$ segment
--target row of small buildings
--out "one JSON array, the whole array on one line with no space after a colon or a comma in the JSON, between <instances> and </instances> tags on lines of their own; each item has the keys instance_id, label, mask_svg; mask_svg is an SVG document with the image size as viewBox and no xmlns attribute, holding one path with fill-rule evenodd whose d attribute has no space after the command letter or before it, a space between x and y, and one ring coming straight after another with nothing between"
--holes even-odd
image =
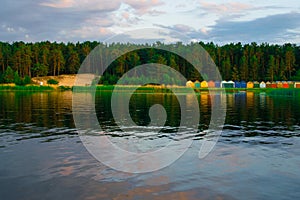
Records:
<instances>
[{"instance_id":1,"label":"row of small buildings","mask_svg":"<svg viewBox=\"0 0 300 200\"><path fill-rule=\"evenodd\" d=\"M233 82L234 81L220 81L222 82L216 81L208 81L210 82L204 81L201 82L197 81L193 82L189 80L186 84L187 87L198 88L300 88L300 82L285 81L267 82L263 82L265 81L260 82L254 81L255 82L248 81L250 82L240 81L242 82L237 81Z\"/></svg>"}]
</instances>

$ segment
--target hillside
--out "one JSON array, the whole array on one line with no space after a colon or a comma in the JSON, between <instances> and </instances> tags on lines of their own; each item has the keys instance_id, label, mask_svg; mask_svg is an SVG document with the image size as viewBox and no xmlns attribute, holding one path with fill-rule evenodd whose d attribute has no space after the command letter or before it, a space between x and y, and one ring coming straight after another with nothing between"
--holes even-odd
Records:
<instances>
[{"instance_id":1,"label":"hillside","mask_svg":"<svg viewBox=\"0 0 300 200\"><path fill-rule=\"evenodd\" d=\"M73 86L75 81L76 75L60 75L58 76L49 76L37 77L33 77L32 80L34 83L40 85L41 81L43 84L43 85L47 85L47 81L50 79L54 79L58 81L59 81L58 87L59 86L67 86L71 87Z\"/></svg>"}]
</instances>

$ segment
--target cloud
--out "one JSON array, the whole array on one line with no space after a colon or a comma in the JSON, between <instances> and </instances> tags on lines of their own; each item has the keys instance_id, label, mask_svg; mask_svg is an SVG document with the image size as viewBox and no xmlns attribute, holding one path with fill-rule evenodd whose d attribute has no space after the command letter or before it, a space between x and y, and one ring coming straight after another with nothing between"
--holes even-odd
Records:
<instances>
[{"instance_id":1,"label":"cloud","mask_svg":"<svg viewBox=\"0 0 300 200\"><path fill-rule=\"evenodd\" d=\"M201 28L198 30L193 28L193 27L182 24L177 24L170 26L166 26L158 24L154 24L154 26L170 30L170 31L169 35L174 38L176 38L185 42L190 43L188 42L193 41L198 40L196 41L202 40L206 40L207 38L207 31L205 28Z\"/></svg>"},{"instance_id":2,"label":"cloud","mask_svg":"<svg viewBox=\"0 0 300 200\"><path fill-rule=\"evenodd\" d=\"M217 19L236 20L255 19L259 17L267 16L271 14L277 14L292 11L290 10L295 8L290 5L284 4L280 4L280 5L275 3L271 4L260 3L253 1L248 3L244 3L235 1L226 1L223 3L217 3L209 2L204 0L200 0L199 3L199 9L203 11L199 17L204 16L215 16L213 17Z\"/></svg>"},{"instance_id":3,"label":"cloud","mask_svg":"<svg viewBox=\"0 0 300 200\"><path fill-rule=\"evenodd\" d=\"M292 31L300 26L300 13L288 13L284 14L271 15L266 17L256 19L249 21L240 21L218 20L216 24L210 27L211 29L209 33L209 39L220 42L224 43L229 42L238 42L243 41L247 43L255 41L256 42L263 42L278 43L293 42L293 38L296 38L298 31Z\"/></svg>"},{"instance_id":4,"label":"cloud","mask_svg":"<svg viewBox=\"0 0 300 200\"><path fill-rule=\"evenodd\" d=\"M154 12L158 13L158 11L153 11L152 8L155 7L160 6L164 4L162 1L158 0L124 0L124 4L125 3L130 6L135 10L138 15L144 15L150 13L150 14Z\"/></svg>"},{"instance_id":5,"label":"cloud","mask_svg":"<svg viewBox=\"0 0 300 200\"><path fill-rule=\"evenodd\" d=\"M71 31L67 33L66 38L68 35L69 39L73 39L73 40L79 37L82 39L87 40L97 40L101 39L106 38L114 34L109 28L99 27L84 26L77 29Z\"/></svg>"},{"instance_id":6,"label":"cloud","mask_svg":"<svg viewBox=\"0 0 300 200\"><path fill-rule=\"evenodd\" d=\"M224 3L220 4L203 1L200 1L200 4L201 8L208 12L210 12L218 14L229 14L238 13L242 12L246 10L252 9L253 7L252 5L238 2L232 2Z\"/></svg>"},{"instance_id":7,"label":"cloud","mask_svg":"<svg viewBox=\"0 0 300 200\"><path fill-rule=\"evenodd\" d=\"M52 2L44 2L40 4L40 5L56 8L69 8L74 6L75 5L75 1L73 0L60 0L62 1Z\"/></svg>"},{"instance_id":8,"label":"cloud","mask_svg":"<svg viewBox=\"0 0 300 200\"><path fill-rule=\"evenodd\" d=\"M106 11L106 12L118 10L122 4L126 4L133 8L135 12L139 15L151 14L155 11L151 9L153 8L164 4L162 1L158 0L100 0L102 1L96 0L51 0L44 2L40 3L41 6L49 7L59 9L65 9L81 11L93 10L102 11Z\"/></svg>"},{"instance_id":9,"label":"cloud","mask_svg":"<svg viewBox=\"0 0 300 200\"><path fill-rule=\"evenodd\" d=\"M197 0L168 2L165 0L33 0L2 0L0 10L0 37L2 41L16 41L20 40L29 41L39 41L43 40L58 41L104 40L117 33L134 29L140 27L151 27L155 26L170 29L169 35L161 35L165 38L178 38L178 32L192 39L225 43L233 41L250 42L254 41L261 42L277 42L298 40L297 43L300 43L299 28L300 22L299 13L291 13L291 10L299 10L294 4L278 3L256 3L252 1L246 1L250 3L242 3L236 0L220 1ZM140 38L140 41L147 41L147 38ZM290 12L285 14L271 14L270 13L279 13ZM179 9L176 5L182 4ZM158 40L160 36L153 39ZM185 6L184 10L181 6Z\"/></svg>"},{"instance_id":10,"label":"cloud","mask_svg":"<svg viewBox=\"0 0 300 200\"><path fill-rule=\"evenodd\" d=\"M102 39L114 35L113 31L114 27L129 27L137 24L142 20L138 17L147 14L152 15L157 15L162 14L158 11L151 8L155 7L163 4L160 0L100 0L51 0L50 1L42 2L39 5L51 13L56 13L56 15L50 16L56 18L61 15L60 21L63 21L63 24L67 24L67 27L60 26L59 24L54 25L58 28L61 27L61 30L58 31L60 38L70 39L74 38L83 39ZM71 18L78 16L77 20L72 20ZM50 29L55 27L48 28Z\"/></svg>"},{"instance_id":11,"label":"cloud","mask_svg":"<svg viewBox=\"0 0 300 200\"><path fill-rule=\"evenodd\" d=\"M164 14L166 14L166 12L153 9L153 10L148 11L148 14L152 16L158 16Z\"/></svg>"},{"instance_id":12,"label":"cloud","mask_svg":"<svg viewBox=\"0 0 300 200\"><path fill-rule=\"evenodd\" d=\"M88 0L78 1L79 0L46 1L38 0L34 2L31 0L23 0L19 2L16 2L12 0L3 0L0 10L0 32L1 40L8 41L30 40L35 41L48 40L55 41L53 40L63 41L94 40L92 39L102 40L114 34L107 28L115 26L119 23L116 14L121 6L122 0L115 0L111 1L105 0L98 1L94 0ZM129 23L133 23L133 17L131 17ZM87 34L83 32L87 30ZM91 35L91 39L87 37ZM21 29L27 31L20 31ZM95 31L92 33L88 31ZM138 20L135 17L134 20Z\"/></svg>"},{"instance_id":13,"label":"cloud","mask_svg":"<svg viewBox=\"0 0 300 200\"><path fill-rule=\"evenodd\" d=\"M194 28L190 27L192 26L189 26L182 24L177 24L173 26L173 29L179 32L189 32L194 31Z\"/></svg>"},{"instance_id":14,"label":"cloud","mask_svg":"<svg viewBox=\"0 0 300 200\"><path fill-rule=\"evenodd\" d=\"M60 9L69 9L74 11L75 10L79 11L79 10L83 11L91 10L104 11L108 12L109 11L117 10L120 6L122 2L121 0L100 0L102 1L96 0L51 0L53 1L48 1L40 3L41 6L43 6Z\"/></svg>"}]
</instances>

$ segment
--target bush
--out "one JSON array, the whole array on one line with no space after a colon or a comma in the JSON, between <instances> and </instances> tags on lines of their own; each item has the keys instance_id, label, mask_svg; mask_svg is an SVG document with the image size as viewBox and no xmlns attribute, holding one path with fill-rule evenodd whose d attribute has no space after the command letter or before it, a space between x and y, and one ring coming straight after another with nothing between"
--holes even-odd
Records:
<instances>
[{"instance_id":1,"label":"bush","mask_svg":"<svg viewBox=\"0 0 300 200\"><path fill-rule=\"evenodd\" d=\"M26 85L31 83L31 78L27 75L26 74L23 80L23 85Z\"/></svg>"},{"instance_id":2,"label":"bush","mask_svg":"<svg viewBox=\"0 0 300 200\"><path fill-rule=\"evenodd\" d=\"M11 67L7 67L7 69L5 70L3 78L5 83L14 83L14 76L15 74Z\"/></svg>"},{"instance_id":3,"label":"bush","mask_svg":"<svg viewBox=\"0 0 300 200\"><path fill-rule=\"evenodd\" d=\"M59 90L63 91L72 90L72 88L68 86L59 86L59 88L58 86Z\"/></svg>"},{"instance_id":4,"label":"bush","mask_svg":"<svg viewBox=\"0 0 300 200\"><path fill-rule=\"evenodd\" d=\"M47 84L48 84L56 85L60 82L54 79L49 79L47 82Z\"/></svg>"},{"instance_id":5,"label":"bush","mask_svg":"<svg viewBox=\"0 0 300 200\"><path fill-rule=\"evenodd\" d=\"M20 86L24 86L31 83L31 79L27 74L24 78L20 78L17 72L15 72L14 77L14 82L15 84Z\"/></svg>"},{"instance_id":6,"label":"bush","mask_svg":"<svg viewBox=\"0 0 300 200\"><path fill-rule=\"evenodd\" d=\"M17 72L14 72L14 83L17 85L23 85L22 82L22 81Z\"/></svg>"}]
</instances>

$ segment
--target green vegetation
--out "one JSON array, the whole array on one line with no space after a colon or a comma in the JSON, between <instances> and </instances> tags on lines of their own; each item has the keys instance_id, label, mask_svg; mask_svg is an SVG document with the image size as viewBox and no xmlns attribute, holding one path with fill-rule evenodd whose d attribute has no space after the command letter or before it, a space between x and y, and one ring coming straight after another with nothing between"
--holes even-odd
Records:
<instances>
[{"instance_id":1,"label":"green vegetation","mask_svg":"<svg viewBox=\"0 0 300 200\"><path fill-rule=\"evenodd\" d=\"M15 85L17 86L4 85L0 85L0 91L50 91L54 90L54 88L50 86L38 86L34 85L24 86L19 86Z\"/></svg>"},{"instance_id":2,"label":"green vegetation","mask_svg":"<svg viewBox=\"0 0 300 200\"><path fill-rule=\"evenodd\" d=\"M6 83L10 82L23 85L28 83L30 77L50 75L55 76L61 74L75 74L78 70L81 64L92 49L99 45L101 53L112 52L129 52L115 60L105 72L100 81L101 84L115 84L118 79L125 73L137 65L148 63L158 63L167 65L177 70L189 80L203 80L200 75L190 64L180 57L169 52L158 50L152 47L162 47L175 46L181 52L185 52L197 47L198 44L193 43L189 44L178 43L169 45L160 43L140 45L136 44L121 44L117 43L109 45L97 42L71 43L66 44L46 41L34 43L14 42L15 43L0 42L0 83ZM264 43L260 44L253 43L249 44L233 43L221 46L211 43L204 43L200 42L200 44L210 55L219 69L224 80L233 80L256 81L300 80L300 47L293 44L276 45ZM163 79L172 85L177 82L166 74ZM148 75L144 73L144 77L136 76L144 80ZM136 48L143 48L139 51L129 51ZM189 54L196 53L192 50ZM134 78L129 82L134 83Z\"/></svg>"},{"instance_id":3,"label":"green vegetation","mask_svg":"<svg viewBox=\"0 0 300 200\"><path fill-rule=\"evenodd\" d=\"M23 86L31 83L31 78L27 75L25 75L22 79L19 75L18 72L13 70L11 67L7 67L3 74L0 74L0 84L5 83L15 83L16 85Z\"/></svg>"},{"instance_id":4,"label":"green vegetation","mask_svg":"<svg viewBox=\"0 0 300 200\"><path fill-rule=\"evenodd\" d=\"M252 92L264 92L272 94L290 93L293 92L300 93L300 89L294 88L261 88L209 88L211 89L205 88L197 88L192 89L197 93L198 92L213 92L224 91L227 93L243 92L247 91ZM175 91L179 93L189 93L191 90L191 88L184 87L180 87L174 86L176 87L150 86L141 86L136 89L137 94L138 93L170 93L171 91ZM112 92L115 88L116 90L116 86L110 85L99 85L95 87L91 87L79 86L73 87L73 91L75 88L77 92L80 91L89 91L94 90L98 92ZM124 85L122 86L117 86L117 90L115 91L126 93L137 87Z\"/></svg>"},{"instance_id":5,"label":"green vegetation","mask_svg":"<svg viewBox=\"0 0 300 200\"><path fill-rule=\"evenodd\" d=\"M54 79L49 79L48 81L47 79L47 84L54 85L58 85L59 81L58 81Z\"/></svg>"},{"instance_id":6,"label":"green vegetation","mask_svg":"<svg viewBox=\"0 0 300 200\"><path fill-rule=\"evenodd\" d=\"M60 86L57 88L61 91L65 91L72 90L72 88L67 86Z\"/></svg>"},{"instance_id":7,"label":"green vegetation","mask_svg":"<svg viewBox=\"0 0 300 200\"><path fill-rule=\"evenodd\" d=\"M76 90L76 92L103 92L107 93L118 92L124 93L128 92L132 92L132 90L136 88L135 93L144 93L151 94L162 93L166 94L174 92L185 94L191 92L191 88L174 86L150 86L152 85L144 86L128 86L124 85L122 86L118 86L116 91L116 86L110 85L98 85L93 87L81 86L68 87L64 86L55 87L49 86L27 85L28 86L8 85L0 85L0 91L35 91L39 92L46 91L65 91ZM205 92L219 92L224 91L227 93L246 92L244 91L258 93L264 92L269 95L284 96L285 95L291 96L300 95L300 89L294 88L275 88L277 89L271 88L209 88L211 89L205 88L197 88L193 89L196 93Z\"/></svg>"}]
</instances>

